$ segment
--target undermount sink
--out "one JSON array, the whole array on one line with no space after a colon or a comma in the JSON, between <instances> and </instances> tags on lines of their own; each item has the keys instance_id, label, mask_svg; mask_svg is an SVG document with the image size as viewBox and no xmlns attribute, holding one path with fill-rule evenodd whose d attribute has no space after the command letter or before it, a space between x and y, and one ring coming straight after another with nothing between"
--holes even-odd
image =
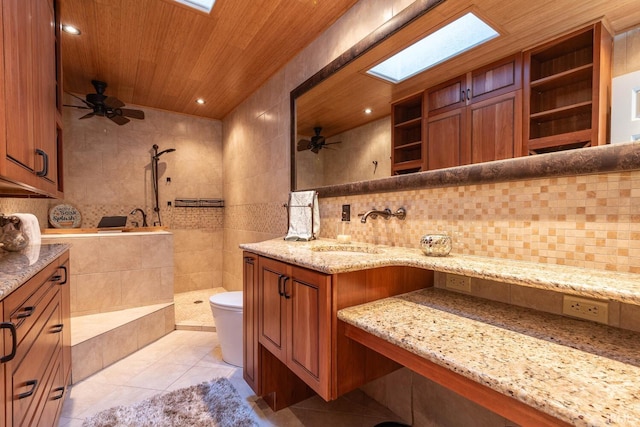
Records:
<instances>
[{"instance_id":1,"label":"undermount sink","mask_svg":"<svg viewBox=\"0 0 640 427\"><path fill-rule=\"evenodd\" d=\"M325 245L312 246L311 250L317 252L324 252L352 254L379 254L383 252L380 248L373 246L369 245L355 244L329 244Z\"/></svg>"}]
</instances>

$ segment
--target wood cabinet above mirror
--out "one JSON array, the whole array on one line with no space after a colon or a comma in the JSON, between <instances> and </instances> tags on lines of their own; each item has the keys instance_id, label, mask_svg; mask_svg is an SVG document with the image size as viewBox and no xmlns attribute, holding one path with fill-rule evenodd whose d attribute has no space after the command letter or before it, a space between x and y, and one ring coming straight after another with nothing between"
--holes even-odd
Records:
<instances>
[{"instance_id":1,"label":"wood cabinet above mirror","mask_svg":"<svg viewBox=\"0 0 640 427\"><path fill-rule=\"evenodd\" d=\"M612 34L639 25L640 12L629 3L613 5L609 2L598 0L588 2L588 7L577 7L569 1L535 3L518 0L506 6L498 0L480 0L475 2L450 2L417 1L292 92L292 189L316 188L340 183L330 180L312 182L302 175L310 170L309 164L321 165L325 170L348 169L355 181L367 181L390 177L393 165L390 161L393 123L391 112L394 102L416 96L451 79L485 67L510 55L530 51L602 20ZM399 84L394 85L364 74L367 69L419 38L471 9L497 29L501 35L488 43L445 62ZM386 160L381 154L370 155L371 150L366 147L347 151L350 142L359 131L354 129L366 123L375 123L377 128L385 120L388 127ZM298 156L294 146L298 139L309 134L311 127L323 127L322 135L329 141L342 140L333 150L322 151L306 158ZM512 118L514 125L522 127L515 143L514 156L529 153L528 141L535 132L531 132L530 112L525 111L525 104L530 105L525 95L523 79L522 102L515 97L509 102L522 103ZM594 96L594 103L606 99L606 89ZM476 154L474 162L488 160L484 154ZM366 117L363 112L365 107L372 108L373 113ZM493 114L487 109L475 112L479 118L481 113ZM505 154L495 154L494 159L503 158ZM430 129L422 123L424 133ZM608 70L603 76L610 81ZM604 62L610 61L610 57L603 57ZM599 59L595 67L602 67ZM583 111L579 117L583 118L587 116ZM523 63L523 69L530 66ZM356 174L361 169L365 172Z\"/></svg>"}]
</instances>

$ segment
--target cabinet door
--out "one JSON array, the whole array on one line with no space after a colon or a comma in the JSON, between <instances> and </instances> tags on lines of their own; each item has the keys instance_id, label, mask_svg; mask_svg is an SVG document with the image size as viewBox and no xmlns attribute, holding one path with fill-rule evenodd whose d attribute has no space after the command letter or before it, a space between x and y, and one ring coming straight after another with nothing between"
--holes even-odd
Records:
<instances>
[{"instance_id":1,"label":"cabinet door","mask_svg":"<svg viewBox=\"0 0 640 427\"><path fill-rule=\"evenodd\" d=\"M469 148L466 125L466 108L459 108L459 109L435 116L428 119L426 127L427 139L427 152L426 156L427 160L428 170L432 170L468 164L470 160Z\"/></svg>"},{"instance_id":2,"label":"cabinet door","mask_svg":"<svg viewBox=\"0 0 640 427\"><path fill-rule=\"evenodd\" d=\"M465 105L467 95L466 86L466 76L462 75L427 90L426 102L427 114L429 117L459 108Z\"/></svg>"},{"instance_id":3,"label":"cabinet door","mask_svg":"<svg viewBox=\"0 0 640 427\"><path fill-rule=\"evenodd\" d=\"M55 18L52 0L40 0L35 2L33 11L35 26L34 32L37 36L34 40L34 64L38 65L33 69L33 84L35 96L33 110L33 115L35 148L39 150L35 162L37 171L40 178L38 187L52 193L57 190L57 134L55 118L56 111L56 61Z\"/></svg>"},{"instance_id":4,"label":"cabinet door","mask_svg":"<svg viewBox=\"0 0 640 427\"><path fill-rule=\"evenodd\" d=\"M289 277L287 265L283 263L269 259L260 257L259 260L259 342L274 355L285 363L285 348L286 344L285 335L286 318L285 303L285 298L282 298L282 289L284 280Z\"/></svg>"},{"instance_id":5,"label":"cabinet door","mask_svg":"<svg viewBox=\"0 0 640 427\"><path fill-rule=\"evenodd\" d=\"M71 347L70 296L70 265L68 251L61 259L61 264L56 275L54 277L60 287L62 324L63 328L62 332L63 336L62 344L62 367L61 374L63 377L63 383L65 386L70 383L71 377L71 368L72 364L71 357Z\"/></svg>"},{"instance_id":6,"label":"cabinet door","mask_svg":"<svg viewBox=\"0 0 640 427\"><path fill-rule=\"evenodd\" d=\"M522 78L522 54L518 53L473 71L470 74L469 92L468 101L474 103L520 89Z\"/></svg>"},{"instance_id":7,"label":"cabinet door","mask_svg":"<svg viewBox=\"0 0 640 427\"><path fill-rule=\"evenodd\" d=\"M331 352L330 323L331 319L330 288L330 276L301 268L294 267L291 281L286 283L285 298L288 302L287 311L287 322L289 326L287 330L287 366L322 397L328 400L330 396L329 380Z\"/></svg>"},{"instance_id":8,"label":"cabinet door","mask_svg":"<svg viewBox=\"0 0 640 427\"><path fill-rule=\"evenodd\" d=\"M12 177L33 184L33 172L35 168L35 155L33 111L34 92L33 87L33 59L32 50L34 33L30 30L32 26L32 5L35 0L2 0L3 20L4 56L5 93L4 103L5 107L3 112L6 116L6 145L7 171Z\"/></svg>"},{"instance_id":9,"label":"cabinet door","mask_svg":"<svg viewBox=\"0 0 640 427\"><path fill-rule=\"evenodd\" d=\"M257 256L245 251L243 259L243 363L243 378L247 382L257 395L260 395L259 383L258 328L257 318L258 312L258 263Z\"/></svg>"},{"instance_id":10,"label":"cabinet door","mask_svg":"<svg viewBox=\"0 0 640 427\"><path fill-rule=\"evenodd\" d=\"M521 111L521 91L516 91L469 106L471 127L471 151L472 163L477 163L510 158L522 155L522 127L520 111Z\"/></svg>"}]
</instances>

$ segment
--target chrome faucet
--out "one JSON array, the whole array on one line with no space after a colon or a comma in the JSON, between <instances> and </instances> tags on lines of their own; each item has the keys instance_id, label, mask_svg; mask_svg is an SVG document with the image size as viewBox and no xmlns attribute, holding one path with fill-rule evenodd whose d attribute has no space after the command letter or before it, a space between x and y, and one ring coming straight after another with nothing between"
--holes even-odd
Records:
<instances>
[{"instance_id":1,"label":"chrome faucet","mask_svg":"<svg viewBox=\"0 0 640 427\"><path fill-rule=\"evenodd\" d=\"M148 227L146 213L140 208L134 208L130 213L130 215L133 215L137 213L135 212L139 212L142 214L143 222L143 227Z\"/></svg>"},{"instance_id":2,"label":"chrome faucet","mask_svg":"<svg viewBox=\"0 0 640 427\"><path fill-rule=\"evenodd\" d=\"M363 213L358 214L358 216L361 216L361 223L366 223L367 218L371 217L372 219L376 219L378 215L382 216L386 220L393 216L399 218L397 219L404 220L406 217L406 210L403 208L398 208L394 214L389 208L385 208L387 209L381 211L379 210L373 209Z\"/></svg>"}]
</instances>

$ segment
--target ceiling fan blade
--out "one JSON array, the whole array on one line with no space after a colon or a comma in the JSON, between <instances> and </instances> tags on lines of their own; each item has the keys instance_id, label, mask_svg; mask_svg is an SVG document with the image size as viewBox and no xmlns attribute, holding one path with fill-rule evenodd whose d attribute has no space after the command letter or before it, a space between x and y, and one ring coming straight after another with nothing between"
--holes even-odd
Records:
<instances>
[{"instance_id":1,"label":"ceiling fan blade","mask_svg":"<svg viewBox=\"0 0 640 427\"><path fill-rule=\"evenodd\" d=\"M335 141L333 142L326 142L322 145L324 145L327 146L325 145L338 144L342 142L343 141Z\"/></svg>"},{"instance_id":2,"label":"ceiling fan blade","mask_svg":"<svg viewBox=\"0 0 640 427\"><path fill-rule=\"evenodd\" d=\"M118 108L124 107L125 105L123 102L118 99L114 97L106 97L104 100L104 104L109 108L115 109Z\"/></svg>"},{"instance_id":3,"label":"ceiling fan blade","mask_svg":"<svg viewBox=\"0 0 640 427\"><path fill-rule=\"evenodd\" d=\"M117 110L121 111L121 114L124 116L141 120L145 118L145 113L141 110L139 110L122 108Z\"/></svg>"},{"instance_id":4,"label":"ceiling fan blade","mask_svg":"<svg viewBox=\"0 0 640 427\"><path fill-rule=\"evenodd\" d=\"M76 108L79 109L92 109L92 108L84 106L71 105L67 104L63 104L63 106Z\"/></svg>"},{"instance_id":5,"label":"ceiling fan blade","mask_svg":"<svg viewBox=\"0 0 640 427\"><path fill-rule=\"evenodd\" d=\"M68 92L64 92L71 96L79 100L86 105L91 108L95 107L94 106L93 104L84 99L77 96L72 93Z\"/></svg>"},{"instance_id":6,"label":"ceiling fan blade","mask_svg":"<svg viewBox=\"0 0 640 427\"><path fill-rule=\"evenodd\" d=\"M320 150L321 146L315 146L311 148L311 150L314 154L318 154L319 150Z\"/></svg>"},{"instance_id":7,"label":"ceiling fan blade","mask_svg":"<svg viewBox=\"0 0 640 427\"><path fill-rule=\"evenodd\" d=\"M303 151L307 150L311 148L311 141L307 140L299 140L297 144L297 151Z\"/></svg>"},{"instance_id":8,"label":"ceiling fan blade","mask_svg":"<svg viewBox=\"0 0 640 427\"><path fill-rule=\"evenodd\" d=\"M114 122L119 125L123 125L129 123L130 121L129 119L121 115L115 114L111 114L107 116L107 117Z\"/></svg>"},{"instance_id":9,"label":"ceiling fan blade","mask_svg":"<svg viewBox=\"0 0 640 427\"><path fill-rule=\"evenodd\" d=\"M94 116L95 114L96 113L92 112L90 113L89 113L79 118L80 119L84 119L89 118Z\"/></svg>"}]
</instances>

